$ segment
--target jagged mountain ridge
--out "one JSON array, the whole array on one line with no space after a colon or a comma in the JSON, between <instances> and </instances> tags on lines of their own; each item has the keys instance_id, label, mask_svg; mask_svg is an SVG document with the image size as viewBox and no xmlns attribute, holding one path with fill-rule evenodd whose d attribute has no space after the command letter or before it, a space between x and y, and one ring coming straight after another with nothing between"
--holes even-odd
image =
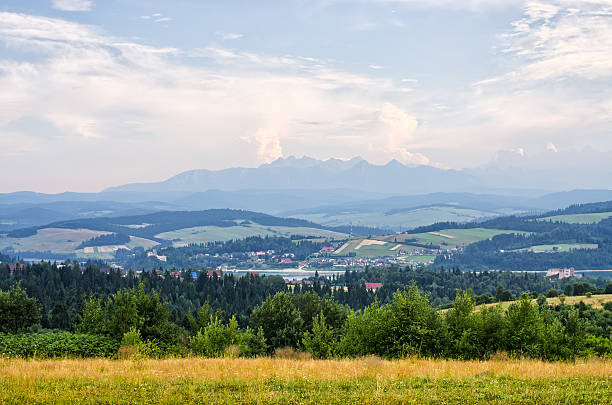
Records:
<instances>
[{"instance_id":1,"label":"jagged mountain ridge","mask_svg":"<svg viewBox=\"0 0 612 405\"><path fill-rule=\"evenodd\" d=\"M440 191L477 191L480 187L476 178L456 170L445 170L429 166L407 166L395 160L383 165L375 165L358 157L345 161L338 159L330 159L322 161L306 157L300 158L290 157L285 159L281 158L269 164L265 164L255 168L232 168L214 171L202 169L183 172L164 181L151 183L135 183L106 189L105 192L129 191L134 192L176 192L183 191L198 192L214 189L225 191L232 191L244 189L312 189L341 188L391 194L410 194Z\"/></svg>"}]
</instances>

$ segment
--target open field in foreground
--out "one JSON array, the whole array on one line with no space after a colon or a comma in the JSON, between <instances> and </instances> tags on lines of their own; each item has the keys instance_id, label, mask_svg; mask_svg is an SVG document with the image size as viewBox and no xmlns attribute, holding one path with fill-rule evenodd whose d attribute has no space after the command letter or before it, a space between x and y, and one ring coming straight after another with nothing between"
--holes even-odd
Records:
<instances>
[{"instance_id":1,"label":"open field in foreground","mask_svg":"<svg viewBox=\"0 0 612 405\"><path fill-rule=\"evenodd\" d=\"M514 404L535 403L542 404L579 403L600 404L609 403L612 393L612 361L592 360L575 364L517 360L493 360L485 362L471 362L411 359L395 361L384 361L377 358L336 361L294 360L270 358L254 359L185 359L122 361L96 359L86 360L52 360L48 361L0 360L0 403L282 403L367 403L413 403Z\"/></svg>"}]
</instances>

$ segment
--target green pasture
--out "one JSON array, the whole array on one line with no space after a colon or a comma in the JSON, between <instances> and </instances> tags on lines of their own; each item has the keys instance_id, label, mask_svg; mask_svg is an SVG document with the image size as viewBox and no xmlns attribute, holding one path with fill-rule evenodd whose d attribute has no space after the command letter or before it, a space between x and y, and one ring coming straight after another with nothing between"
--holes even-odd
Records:
<instances>
[{"instance_id":1,"label":"green pasture","mask_svg":"<svg viewBox=\"0 0 612 405\"><path fill-rule=\"evenodd\" d=\"M432 224L439 222L469 222L480 218L492 216L492 212L481 211L473 209L469 209L448 207L427 207L390 215L380 211L340 213L335 214L331 213L303 214L295 215L295 217L330 226L344 225L350 223L367 226L373 226L386 229L409 229Z\"/></svg>"},{"instance_id":2,"label":"green pasture","mask_svg":"<svg viewBox=\"0 0 612 405\"><path fill-rule=\"evenodd\" d=\"M25 238L11 238L4 236L0 236L0 249L3 250L12 247L14 251L18 252L33 251L48 251L52 253L73 253L79 244L87 240L107 233L109 232L96 231L85 229L71 229L51 228L39 229L36 234Z\"/></svg>"},{"instance_id":3,"label":"green pasture","mask_svg":"<svg viewBox=\"0 0 612 405\"><path fill-rule=\"evenodd\" d=\"M466 246L470 244L494 237L494 236L502 234L517 233L522 234L526 232L511 230L507 230L480 228L473 228L469 229L445 229L434 232L437 234L429 233L421 233L409 235L417 240L417 243L439 245L444 248L451 248L461 246Z\"/></svg>"},{"instance_id":4,"label":"green pasture","mask_svg":"<svg viewBox=\"0 0 612 405\"><path fill-rule=\"evenodd\" d=\"M545 252L568 252L573 249L597 249L599 245L595 244L579 244L559 244L541 245L537 245L533 246L523 249L519 249L518 251Z\"/></svg>"},{"instance_id":5,"label":"green pasture","mask_svg":"<svg viewBox=\"0 0 612 405\"><path fill-rule=\"evenodd\" d=\"M223 241L235 239L241 239L252 236L287 236L296 235L313 236L329 238L343 238L347 235L340 233L321 229L302 227L268 226L252 223L239 225L229 227L207 226L192 227L158 234L156 237L162 239L171 240L175 246L183 246L192 243L202 243L218 241Z\"/></svg>"},{"instance_id":6,"label":"green pasture","mask_svg":"<svg viewBox=\"0 0 612 405\"><path fill-rule=\"evenodd\" d=\"M571 224L590 224L597 223L605 219L612 217L612 212L604 212L602 213L596 213L576 214L560 215L547 217L538 219L541 221L545 221L560 222Z\"/></svg>"}]
</instances>

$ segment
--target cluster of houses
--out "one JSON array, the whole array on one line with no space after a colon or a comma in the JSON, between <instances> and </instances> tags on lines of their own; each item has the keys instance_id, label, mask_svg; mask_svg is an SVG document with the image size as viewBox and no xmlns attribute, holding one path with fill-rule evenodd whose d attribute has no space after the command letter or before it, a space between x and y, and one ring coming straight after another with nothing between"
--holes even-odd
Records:
<instances>
[{"instance_id":1,"label":"cluster of houses","mask_svg":"<svg viewBox=\"0 0 612 405\"><path fill-rule=\"evenodd\" d=\"M165 262L167 262L167 256L163 255L158 255L156 248L151 251L147 252L147 257L153 257L160 261Z\"/></svg>"},{"instance_id":2,"label":"cluster of houses","mask_svg":"<svg viewBox=\"0 0 612 405\"><path fill-rule=\"evenodd\" d=\"M320 256L307 260L307 266L314 268L363 268L367 266L384 267L395 266L404 266L417 264L423 262L412 260L411 256L399 257L324 257ZM428 264L432 264L434 262L428 262Z\"/></svg>"},{"instance_id":3,"label":"cluster of houses","mask_svg":"<svg viewBox=\"0 0 612 405\"><path fill-rule=\"evenodd\" d=\"M211 257L225 259L229 261L240 260L240 266L245 266L261 264L288 264L305 265L307 262L300 262L295 260L295 255L292 253L277 254L274 250L268 250L266 251L252 251L244 253L217 253L212 255L207 253L199 253L188 258L191 260L196 261L205 257Z\"/></svg>"}]
</instances>

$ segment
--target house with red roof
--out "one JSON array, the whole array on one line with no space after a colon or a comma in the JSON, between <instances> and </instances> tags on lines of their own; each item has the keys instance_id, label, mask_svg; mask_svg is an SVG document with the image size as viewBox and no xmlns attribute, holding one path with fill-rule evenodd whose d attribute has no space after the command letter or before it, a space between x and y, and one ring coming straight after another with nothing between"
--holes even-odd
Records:
<instances>
[{"instance_id":1,"label":"house with red roof","mask_svg":"<svg viewBox=\"0 0 612 405\"><path fill-rule=\"evenodd\" d=\"M367 283L366 281L365 286L366 290L371 291L375 291L383 286L383 284L381 283Z\"/></svg>"}]
</instances>

